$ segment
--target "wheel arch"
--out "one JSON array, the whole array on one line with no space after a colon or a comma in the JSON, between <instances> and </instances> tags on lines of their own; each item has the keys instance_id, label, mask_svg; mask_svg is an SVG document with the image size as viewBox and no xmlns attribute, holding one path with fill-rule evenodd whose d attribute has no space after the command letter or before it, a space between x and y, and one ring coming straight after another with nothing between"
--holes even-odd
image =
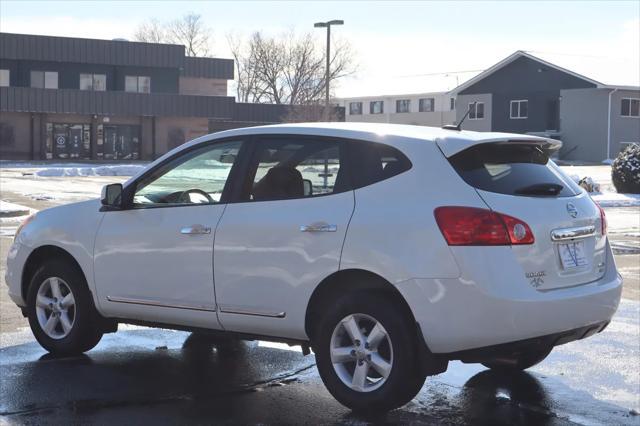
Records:
<instances>
[{"instance_id":1,"label":"wheel arch","mask_svg":"<svg viewBox=\"0 0 640 426\"><path fill-rule=\"evenodd\" d=\"M21 283L21 293L23 300L27 301L27 295L31 279L37 270L45 261L55 259L60 259L68 262L81 273L87 283L87 278L82 268L76 259L66 250L58 246L52 245L44 245L35 249L29 254L22 272Z\"/></svg>"},{"instance_id":2,"label":"wheel arch","mask_svg":"<svg viewBox=\"0 0 640 426\"><path fill-rule=\"evenodd\" d=\"M305 317L305 332L312 342L322 311L323 306L347 293L362 290L372 290L386 294L393 302L397 304L408 317L415 325L415 319L409 305L398 289L390 282L383 277L373 272L361 269L348 269L338 271L328 276L317 285L312 294L307 305Z\"/></svg>"}]
</instances>

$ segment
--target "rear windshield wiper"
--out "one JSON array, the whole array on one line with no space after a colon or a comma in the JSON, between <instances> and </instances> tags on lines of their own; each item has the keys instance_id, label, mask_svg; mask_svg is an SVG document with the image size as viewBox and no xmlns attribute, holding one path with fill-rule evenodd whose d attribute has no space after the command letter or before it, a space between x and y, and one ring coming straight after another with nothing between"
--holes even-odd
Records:
<instances>
[{"instance_id":1,"label":"rear windshield wiper","mask_svg":"<svg viewBox=\"0 0 640 426\"><path fill-rule=\"evenodd\" d=\"M540 184L535 184L516 189L515 192L516 194L525 195L534 195L553 196L557 195L561 192L564 187L562 185L553 183L538 183Z\"/></svg>"}]
</instances>

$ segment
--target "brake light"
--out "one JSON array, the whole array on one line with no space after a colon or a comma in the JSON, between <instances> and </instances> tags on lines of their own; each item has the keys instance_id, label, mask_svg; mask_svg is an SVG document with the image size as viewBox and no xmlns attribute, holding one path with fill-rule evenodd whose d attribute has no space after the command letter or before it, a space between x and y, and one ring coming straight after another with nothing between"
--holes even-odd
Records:
<instances>
[{"instance_id":1,"label":"brake light","mask_svg":"<svg viewBox=\"0 0 640 426\"><path fill-rule=\"evenodd\" d=\"M524 222L514 217L484 209L469 207L447 206L434 209L434 214L439 227L448 244L452 246L475 246L532 244L535 238L529 226Z\"/></svg>"},{"instance_id":2,"label":"brake light","mask_svg":"<svg viewBox=\"0 0 640 426\"><path fill-rule=\"evenodd\" d=\"M597 203L596 204L600 212L601 228L601 233L603 236L606 235L607 231L607 221L604 209Z\"/></svg>"}]
</instances>

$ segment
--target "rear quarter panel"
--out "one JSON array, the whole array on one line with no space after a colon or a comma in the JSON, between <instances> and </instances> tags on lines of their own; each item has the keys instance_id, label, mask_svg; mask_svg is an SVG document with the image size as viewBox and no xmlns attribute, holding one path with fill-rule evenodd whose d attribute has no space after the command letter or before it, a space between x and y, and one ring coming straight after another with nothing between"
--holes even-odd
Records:
<instances>
[{"instance_id":1,"label":"rear quarter panel","mask_svg":"<svg viewBox=\"0 0 640 426\"><path fill-rule=\"evenodd\" d=\"M394 177L356 190L355 195L356 205L344 245L340 269L364 269L375 273L395 284L414 278L456 278L460 276L459 268L437 225L433 212L436 207L444 205L462 205L486 207L475 191L463 183L434 143L429 141L419 142L413 141L409 143L400 143L396 145L414 164L410 170Z\"/></svg>"}]
</instances>

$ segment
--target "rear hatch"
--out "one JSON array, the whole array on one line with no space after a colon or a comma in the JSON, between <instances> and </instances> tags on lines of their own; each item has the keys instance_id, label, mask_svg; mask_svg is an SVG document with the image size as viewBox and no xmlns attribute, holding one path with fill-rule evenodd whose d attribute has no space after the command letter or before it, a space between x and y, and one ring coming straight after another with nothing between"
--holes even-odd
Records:
<instances>
[{"instance_id":1,"label":"rear hatch","mask_svg":"<svg viewBox=\"0 0 640 426\"><path fill-rule=\"evenodd\" d=\"M449 156L450 163L465 182L473 187L491 210L514 217L528 224L535 238L533 244L512 245L512 249L525 277L534 288L543 291L589 283L602 277L605 270L606 254L603 221L603 213L587 193L561 171L549 158L548 145L541 144L538 140L502 140L504 141L477 144Z\"/></svg>"}]
</instances>

